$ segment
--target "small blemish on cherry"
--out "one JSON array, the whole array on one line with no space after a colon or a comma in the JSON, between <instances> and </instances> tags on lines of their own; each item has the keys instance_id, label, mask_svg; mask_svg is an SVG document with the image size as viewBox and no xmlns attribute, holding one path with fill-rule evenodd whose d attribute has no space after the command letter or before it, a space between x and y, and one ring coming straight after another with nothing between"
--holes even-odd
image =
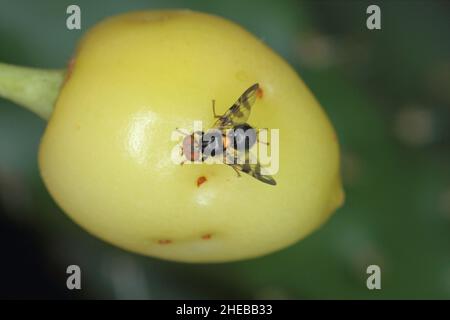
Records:
<instances>
[{"instance_id":1,"label":"small blemish on cherry","mask_svg":"<svg viewBox=\"0 0 450 320\"><path fill-rule=\"evenodd\" d=\"M337 135L334 131L332 135L333 141L337 141L338 140Z\"/></svg>"},{"instance_id":2,"label":"small blemish on cherry","mask_svg":"<svg viewBox=\"0 0 450 320\"><path fill-rule=\"evenodd\" d=\"M263 89L260 87L259 87L256 92L256 96L259 98L262 98L264 94Z\"/></svg>"},{"instance_id":3,"label":"small blemish on cherry","mask_svg":"<svg viewBox=\"0 0 450 320\"><path fill-rule=\"evenodd\" d=\"M172 243L172 240L166 239L160 239L162 240L158 240L158 244L159 244L163 245Z\"/></svg>"},{"instance_id":4,"label":"small blemish on cherry","mask_svg":"<svg viewBox=\"0 0 450 320\"><path fill-rule=\"evenodd\" d=\"M199 187L208 180L207 179L205 176L202 176L198 178L197 181L197 187Z\"/></svg>"},{"instance_id":5,"label":"small blemish on cherry","mask_svg":"<svg viewBox=\"0 0 450 320\"><path fill-rule=\"evenodd\" d=\"M212 235L210 234L206 234L201 237L203 240L208 240L212 238Z\"/></svg>"},{"instance_id":6,"label":"small blemish on cherry","mask_svg":"<svg viewBox=\"0 0 450 320\"><path fill-rule=\"evenodd\" d=\"M64 83L66 83L69 79L70 77L75 64L75 58L71 58L71 59L68 64L67 67L66 75L65 76Z\"/></svg>"}]
</instances>

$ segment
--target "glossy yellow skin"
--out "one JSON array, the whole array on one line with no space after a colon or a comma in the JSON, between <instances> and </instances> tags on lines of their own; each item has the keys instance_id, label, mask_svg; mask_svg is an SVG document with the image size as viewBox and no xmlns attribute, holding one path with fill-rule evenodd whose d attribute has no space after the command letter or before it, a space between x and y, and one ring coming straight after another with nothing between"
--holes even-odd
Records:
<instances>
[{"instance_id":1,"label":"glossy yellow skin","mask_svg":"<svg viewBox=\"0 0 450 320\"><path fill-rule=\"evenodd\" d=\"M62 89L41 144L39 158L41 174L50 193L68 215L91 233L120 247L146 255L183 262L223 262L260 256L293 244L320 226L343 201L339 170L339 150L335 132L320 106L299 77L288 64L257 38L233 23L218 17L189 11L149 11L125 14L105 20L88 32L79 46L70 75ZM280 128L280 166L276 186L267 185L245 174L240 177L227 165L179 165L171 162L171 153L177 142L170 140L174 128L192 128L194 120L203 120L206 127L214 123L211 102L215 98L217 113L224 113L247 88L258 81L264 95L254 103L249 123L258 128ZM203 175L207 181L197 187L197 179Z\"/></svg>"}]
</instances>

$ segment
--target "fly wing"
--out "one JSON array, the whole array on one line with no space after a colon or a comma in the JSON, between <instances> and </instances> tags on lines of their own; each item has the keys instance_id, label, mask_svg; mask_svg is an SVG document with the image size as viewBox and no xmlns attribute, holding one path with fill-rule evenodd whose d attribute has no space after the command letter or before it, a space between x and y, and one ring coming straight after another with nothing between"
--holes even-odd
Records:
<instances>
[{"instance_id":1,"label":"fly wing","mask_svg":"<svg viewBox=\"0 0 450 320\"><path fill-rule=\"evenodd\" d=\"M261 169L261 165L258 160L256 163L251 163L249 159L249 152L247 151L245 155L245 160L241 162L239 156L235 152L234 155L227 154L228 160L227 164L231 166L236 170L243 172L259 180L260 181L270 185L276 185L275 179L271 176L262 174Z\"/></svg>"},{"instance_id":2,"label":"fly wing","mask_svg":"<svg viewBox=\"0 0 450 320\"><path fill-rule=\"evenodd\" d=\"M275 180L272 176L268 175L263 175L261 172L261 166L259 162L256 164L249 164L239 165L237 166L241 166L237 169L245 173L246 173L262 182L263 182L270 185L276 185L276 181Z\"/></svg>"},{"instance_id":3,"label":"fly wing","mask_svg":"<svg viewBox=\"0 0 450 320\"><path fill-rule=\"evenodd\" d=\"M227 111L224 115L220 116L213 126L214 127L220 129L229 129L237 125L246 123L250 115L252 105L253 105L256 100L257 92L260 84L256 83L246 90L239 98Z\"/></svg>"}]
</instances>

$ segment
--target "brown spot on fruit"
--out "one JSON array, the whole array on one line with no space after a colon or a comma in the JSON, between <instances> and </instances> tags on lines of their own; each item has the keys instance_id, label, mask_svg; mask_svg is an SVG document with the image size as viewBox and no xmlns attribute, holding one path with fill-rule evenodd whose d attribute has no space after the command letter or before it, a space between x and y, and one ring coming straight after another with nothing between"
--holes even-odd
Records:
<instances>
[{"instance_id":1,"label":"brown spot on fruit","mask_svg":"<svg viewBox=\"0 0 450 320\"><path fill-rule=\"evenodd\" d=\"M201 187L199 186L201 185L207 181L207 178L204 176L202 176L198 178L197 181L197 187Z\"/></svg>"},{"instance_id":2,"label":"brown spot on fruit","mask_svg":"<svg viewBox=\"0 0 450 320\"><path fill-rule=\"evenodd\" d=\"M68 64L66 73L64 81L65 84L69 79L71 75L73 68L75 64L75 58L71 58L71 59Z\"/></svg>"},{"instance_id":3,"label":"brown spot on fruit","mask_svg":"<svg viewBox=\"0 0 450 320\"><path fill-rule=\"evenodd\" d=\"M206 234L201 237L203 240L207 240L211 239L212 235L210 234Z\"/></svg>"},{"instance_id":4,"label":"brown spot on fruit","mask_svg":"<svg viewBox=\"0 0 450 320\"><path fill-rule=\"evenodd\" d=\"M256 94L257 97L261 99L262 98L264 93L262 88L260 87L258 87Z\"/></svg>"},{"instance_id":5,"label":"brown spot on fruit","mask_svg":"<svg viewBox=\"0 0 450 320\"><path fill-rule=\"evenodd\" d=\"M169 239L160 239L162 240L158 240L158 244L159 244L163 245L172 243L173 242Z\"/></svg>"}]
</instances>

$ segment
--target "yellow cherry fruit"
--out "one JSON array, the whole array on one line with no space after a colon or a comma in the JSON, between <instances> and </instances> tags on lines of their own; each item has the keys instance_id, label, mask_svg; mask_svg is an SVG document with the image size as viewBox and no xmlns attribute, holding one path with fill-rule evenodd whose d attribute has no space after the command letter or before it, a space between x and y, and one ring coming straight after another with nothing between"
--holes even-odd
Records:
<instances>
[{"instance_id":1,"label":"yellow cherry fruit","mask_svg":"<svg viewBox=\"0 0 450 320\"><path fill-rule=\"evenodd\" d=\"M236 24L219 17L191 11L140 11L112 17L98 24L86 34L79 45L66 79L58 97L40 146L39 167L46 186L55 200L72 219L91 233L122 248L145 255L182 262L225 262L264 255L292 244L317 229L344 200L339 171L339 148L335 132L321 107L294 70L260 40ZM204 131L215 122L211 102L215 99L215 111L224 114L242 93L256 82L260 87L248 121L255 128L278 129L278 170L273 176L277 184L272 186L243 173L239 176L230 166L221 164L178 164L172 159L178 143L171 138L178 127L193 131L194 121L202 121Z\"/></svg>"}]
</instances>

